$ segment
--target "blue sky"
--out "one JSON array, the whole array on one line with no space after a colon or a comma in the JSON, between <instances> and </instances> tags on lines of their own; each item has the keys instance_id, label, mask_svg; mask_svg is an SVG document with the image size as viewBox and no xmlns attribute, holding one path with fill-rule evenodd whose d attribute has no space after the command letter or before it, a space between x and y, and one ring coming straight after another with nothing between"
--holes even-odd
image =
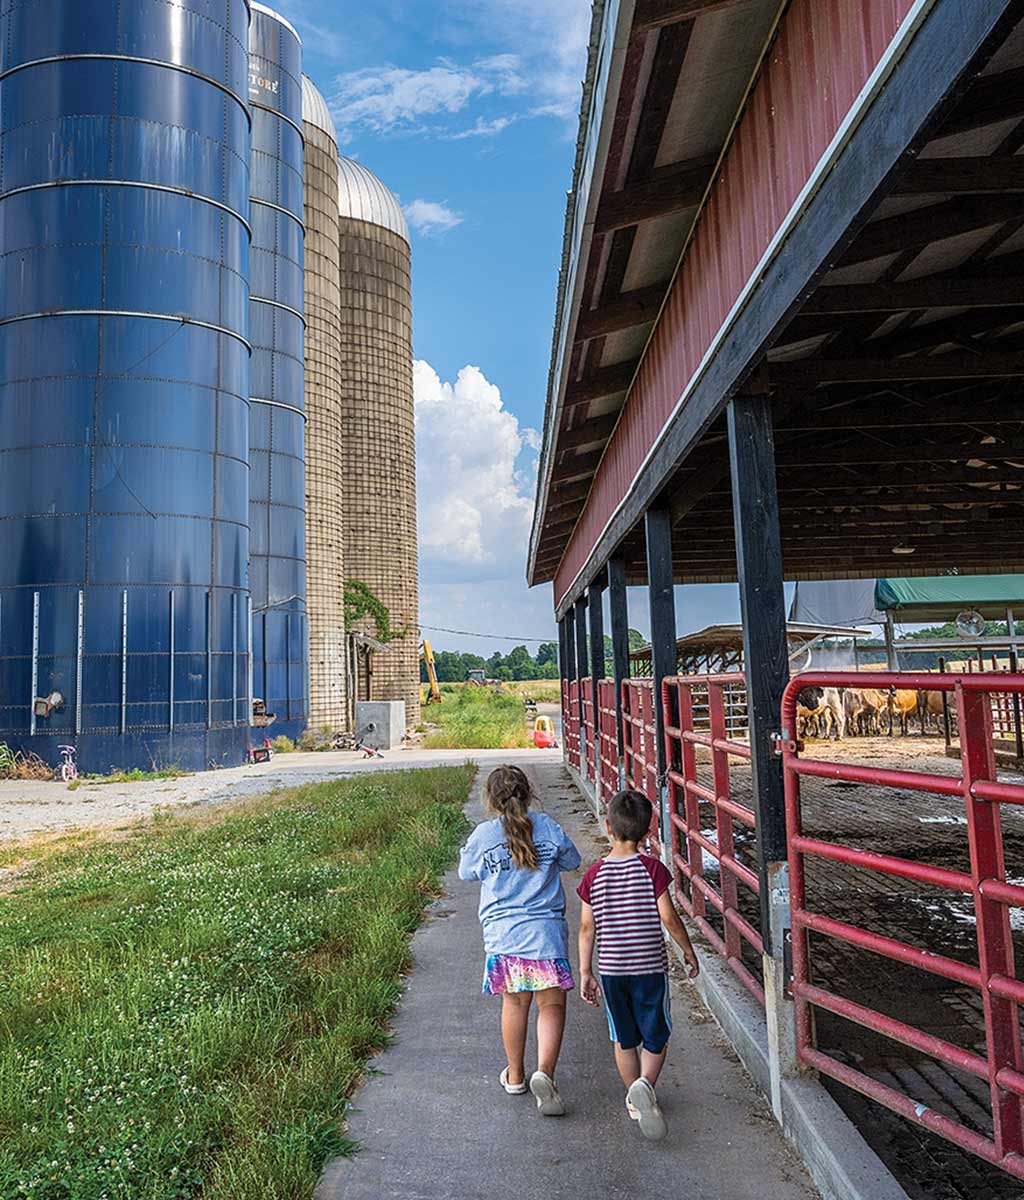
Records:
<instances>
[{"instance_id":1,"label":"blue sky","mask_svg":"<svg viewBox=\"0 0 1024 1200\"><path fill-rule=\"evenodd\" d=\"M524 637L554 637L550 587L526 590L524 571L546 385L567 188L570 183L590 21L590 0L378 0L372 5L340 5L337 0L278 0L277 6L303 34L306 70L326 96L338 125L342 152L361 160L398 194L412 226L421 565L421 620L424 625ZM683 629L736 617L734 589L690 589L680 604ZM514 643L432 634L438 647L488 652ZM631 596L631 622L645 630L642 594Z\"/></svg>"}]
</instances>

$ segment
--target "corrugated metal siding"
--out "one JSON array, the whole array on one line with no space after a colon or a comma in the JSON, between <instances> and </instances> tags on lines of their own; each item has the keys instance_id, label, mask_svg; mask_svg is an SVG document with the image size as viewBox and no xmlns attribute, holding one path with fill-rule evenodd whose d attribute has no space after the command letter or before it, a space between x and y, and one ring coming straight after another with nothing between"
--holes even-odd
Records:
<instances>
[{"instance_id":1,"label":"corrugated metal siding","mask_svg":"<svg viewBox=\"0 0 1024 1200\"><path fill-rule=\"evenodd\" d=\"M794 0L782 23L778 37L753 92L640 371L585 508L556 576L554 593L559 600L571 584L636 475L715 336L849 110L913 6L914 0Z\"/></svg>"}]
</instances>

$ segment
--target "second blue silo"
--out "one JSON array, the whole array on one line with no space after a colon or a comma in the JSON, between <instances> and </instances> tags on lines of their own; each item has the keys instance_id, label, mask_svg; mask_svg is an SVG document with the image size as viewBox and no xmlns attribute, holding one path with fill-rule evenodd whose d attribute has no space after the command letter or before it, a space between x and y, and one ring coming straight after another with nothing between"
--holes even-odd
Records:
<instances>
[{"instance_id":1,"label":"second blue silo","mask_svg":"<svg viewBox=\"0 0 1024 1200\"><path fill-rule=\"evenodd\" d=\"M248 274L249 113L246 102L248 11L246 0L0 0L0 725L0 741L56 763L59 744L75 744L81 766L90 772L173 763L189 768L243 762L248 750Z\"/></svg>"},{"instance_id":2,"label":"second blue silo","mask_svg":"<svg viewBox=\"0 0 1024 1200\"><path fill-rule=\"evenodd\" d=\"M250 335L253 348L250 381L250 581L253 607L254 695L275 718L271 733L295 736L304 729L308 718L309 637L306 607L303 212L303 165L301 41L293 27L276 12L254 2L250 32L249 98L252 113Z\"/></svg>"}]
</instances>

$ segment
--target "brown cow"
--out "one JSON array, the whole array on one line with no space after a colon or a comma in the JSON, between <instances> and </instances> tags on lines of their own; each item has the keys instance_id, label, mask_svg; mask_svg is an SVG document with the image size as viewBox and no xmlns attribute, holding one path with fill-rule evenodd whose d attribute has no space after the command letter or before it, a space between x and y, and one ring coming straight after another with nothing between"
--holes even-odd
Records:
<instances>
[{"instance_id":1,"label":"brown cow","mask_svg":"<svg viewBox=\"0 0 1024 1200\"><path fill-rule=\"evenodd\" d=\"M916 690L907 690L890 688L886 705L889 716L889 736L893 736L895 719L899 718L902 735L906 736L908 732L908 720L911 715L918 711L918 694Z\"/></svg>"},{"instance_id":2,"label":"brown cow","mask_svg":"<svg viewBox=\"0 0 1024 1200\"><path fill-rule=\"evenodd\" d=\"M879 713L886 706L887 700L885 693L877 689L846 689L845 702L848 728L863 735L874 735L879 733Z\"/></svg>"}]
</instances>

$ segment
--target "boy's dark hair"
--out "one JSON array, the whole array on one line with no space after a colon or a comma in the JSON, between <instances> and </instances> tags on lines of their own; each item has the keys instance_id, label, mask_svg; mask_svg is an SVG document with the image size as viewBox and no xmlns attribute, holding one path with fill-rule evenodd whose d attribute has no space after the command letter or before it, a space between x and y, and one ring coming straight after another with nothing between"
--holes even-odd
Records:
<instances>
[{"instance_id":1,"label":"boy's dark hair","mask_svg":"<svg viewBox=\"0 0 1024 1200\"><path fill-rule=\"evenodd\" d=\"M640 792L628 789L616 793L608 803L607 818L613 836L620 841L638 843L649 833L653 809L650 801Z\"/></svg>"}]
</instances>

